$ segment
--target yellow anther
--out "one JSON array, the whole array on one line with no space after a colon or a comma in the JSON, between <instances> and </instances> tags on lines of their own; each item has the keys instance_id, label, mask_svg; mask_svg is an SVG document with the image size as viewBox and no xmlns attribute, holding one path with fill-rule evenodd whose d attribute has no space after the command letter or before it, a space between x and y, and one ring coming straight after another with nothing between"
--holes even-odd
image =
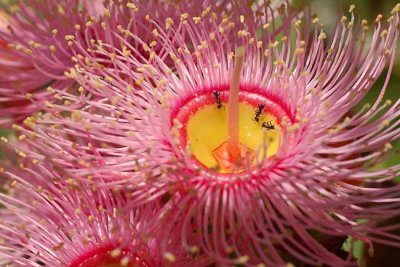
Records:
<instances>
[{"instance_id":1,"label":"yellow anther","mask_svg":"<svg viewBox=\"0 0 400 267\"><path fill-rule=\"evenodd\" d=\"M13 188L15 188L17 186L18 182L15 180L11 182L10 186Z\"/></svg>"},{"instance_id":2,"label":"yellow anther","mask_svg":"<svg viewBox=\"0 0 400 267\"><path fill-rule=\"evenodd\" d=\"M304 52L304 48L296 48L295 50L295 54L298 55L305 53Z\"/></svg>"},{"instance_id":3,"label":"yellow anther","mask_svg":"<svg viewBox=\"0 0 400 267\"><path fill-rule=\"evenodd\" d=\"M176 256L170 252L165 252L167 253L163 253L165 254L163 255L166 260L170 262L171 262L171 263L176 261Z\"/></svg>"},{"instance_id":4,"label":"yellow anther","mask_svg":"<svg viewBox=\"0 0 400 267\"><path fill-rule=\"evenodd\" d=\"M110 255L115 258L116 257L120 256L121 254L121 250L119 249L115 249L111 251Z\"/></svg>"},{"instance_id":5,"label":"yellow anther","mask_svg":"<svg viewBox=\"0 0 400 267\"><path fill-rule=\"evenodd\" d=\"M247 256L242 256L239 258L238 259L238 263L241 264L246 264L249 260L249 256L245 255Z\"/></svg>"},{"instance_id":6,"label":"yellow anther","mask_svg":"<svg viewBox=\"0 0 400 267\"><path fill-rule=\"evenodd\" d=\"M250 33L245 30L239 30L238 33L238 37L244 37L248 35Z\"/></svg>"},{"instance_id":7,"label":"yellow anther","mask_svg":"<svg viewBox=\"0 0 400 267\"><path fill-rule=\"evenodd\" d=\"M54 108L54 107L53 103L52 103L48 101L43 102L45 103L46 107L50 108Z\"/></svg>"},{"instance_id":8,"label":"yellow anther","mask_svg":"<svg viewBox=\"0 0 400 267\"><path fill-rule=\"evenodd\" d=\"M193 254L195 254L199 252L199 248L197 246L193 246L190 248L190 252Z\"/></svg>"},{"instance_id":9,"label":"yellow anther","mask_svg":"<svg viewBox=\"0 0 400 267\"><path fill-rule=\"evenodd\" d=\"M57 11L60 15L64 16L65 15L65 11L63 7L61 5L57 5Z\"/></svg>"},{"instance_id":10,"label":"yellow anther","mask_svg":"<svg viewBox=\"0 0 400 267\"><path fill-rule=\"evenodd\" d=\"M157 38L159 35L158 30L157 29L153 29L152 32L152 34L155 35L153 36Z\"/></svg>"},{"instance_id":11,"label":"yellow anther","mask_svg":"<svg viewBox=\"0 0 400 267\"><path fill-rule=\"evenodd\" d=\"M105 8L104 7L103 13L104 17L108 18L112 17L111 16L109 9Z\"/></svg>"},{"instance_id":12,"label":"yellow anther","mask_svg":"<svg viewBox=\"0 0 400 267\"><path fill-rule=\"evenodd\" d=\"M130 259L129 257L125 257L121 259L120 264L122 266L128 266Z\"/></svg>"},{"instance_id":13,"label":"yellow anther","mask_svg":"<svg viewBox=\"0 0 400 267\"><path fill-rule=\"evenodd\" d=\"M400 3L399 3L392 9L391 14L393 15L400 12Z\"/></svg>"},{"instance_id":14,"label":"yellow anther","mask_svg":"<svg viewBox=\"0 0 400 267\"><path fill-rule=\"evenodd\" d=\"M31 100L33 95L30 93L26 93L24 97L26 98L24 99Z\"/></svg>"},{"instance_id":15,"label":"yellow anther","mask_svg":"<svg viewBox=\"0 0 400 267\"><path fill-rule=\"evenodd\" d=\"M165 21L165 27L167 30L171 28L170 27L174 24L174 21L171 19L173 18L168 17Z\"/></svg>"},{"instance_id":16,"label":"yellow anther","mask_svg":"<svg viewBox=\"0 0 400 267\"><path fill-rule=\"evenodd\" d=\"M135 80L135 84L139 86L143 86L142 85L144 81L144 77L141 77Z\"/></svg>"},{"instance_id":17,"label":"yellow anther","mask_svg":"<svg viewBox=\"0 0 400 267\"><path fill-rule=\"evenodd\" d=\"M189 15L188 13L184 13L180 15L180 19L182 23L183 22L186 21L188 19Z\"/></svg>"},{"instance_id":18,"label":"yellow anther","mask_svg":"<svg viewBox=\"0 0 400 267\"><path fill-rule=\"evenodd\" d=\"M75 121L76 122L80 121L83 117L80 111L73 111L71 114L71 120Z\"/></svg>"},{"instance_id":19,"label":"yellow anther","mask_svg":"<svg viewBox=\"0 0 400 267\"><path fill-rule=\"evenodd\" d=\"M208 15L211 10L211 7L208 7L204 10L203 11L201 16L203 17L207 15L207 13Z\"/></svg>"},{"instance_id":20,"label":"yellow anther","mask_svg":"<svg viewBox=\"0 0 400 267\"><path fill-rule=\"evenodd\" d=\"M211 32L209 36L211 40L215 40L215 33L213 32L212 33Z\"/></svg>"},{"instance_id":21,"label":"yellow anther","mask_svg":"<svg viewBox=\"0 0 400 267\"><path fill-rule=\"evenodd\" d=\"M120 33L124 33L125 31L122 26L123 25L117 25L117 31Z\"/></svg>"},{"instance_id":22,"label":"yellow anther","mask_svg":"<svg viewBox=\"0 0 400 267\"><path fill-rule=\"evenodd\" d=\"M353 3L351 6L350 4L349 12L352 13L354 11L355 7L355 6Z\"/></svg>"},{"instance_id":23,"label":"yellow anther","mask_svg":"<svg viewBox=\"0 0 400 267\"><path fill-rule=\"evenodd\" d=\"M197 24L201 22L201 17L194 17L192 18L194 23Z\"/></svg>"},{"instance_id":24,"label":"yellow anther","mask_svg":"<svg viewBox=\"0 0 400 267\"><path fill-rule=\"evenodd\" d=\"M390 125L390 121L386 119L387 120L383 120L382 124L386 127L388 127Z\"/></svg>"},{"instance_id":25,"label":"yellow anther","mask_svg":"<svg viewBox=\"0 0 400 267\"><path fill-rule=\"evenodd\" d=\"M125 57L129 57L131 55L132 51L130 50L125 46L123 46L122 50L123 54Z\"/></svg>"},{"instance_id":26,"label":"yellow anther","mask_svg":"<svg viewBox=\"0 0 400 267\"><path fill-rule=\"evenodd\" d=\"M155 41L152 41L149 45L152 49L155 45L156 47L157 42Z\"/></svg>"},{"instance_id":27,"label":"yellow anther","mask_svg":"<svg viewBox=\"0 0 400 267\"><path fill-rule=\"evenodd\" d=\"M72 35L65 35L65 40L67 41L71 41L75 39L76 38Z\"/></svg>"},{"instance_id":28,"label":"yellow anther","mask_svg":"<svg viewBox=\"0 0 400 267\"><path fill-rule=\"evenodd\" d=\"M132 11L136 13L137 12L140 10L138 8L135 4L131 3L127 3L127 5L126 6L132 10Z\"/></svg>"}]
</instances>

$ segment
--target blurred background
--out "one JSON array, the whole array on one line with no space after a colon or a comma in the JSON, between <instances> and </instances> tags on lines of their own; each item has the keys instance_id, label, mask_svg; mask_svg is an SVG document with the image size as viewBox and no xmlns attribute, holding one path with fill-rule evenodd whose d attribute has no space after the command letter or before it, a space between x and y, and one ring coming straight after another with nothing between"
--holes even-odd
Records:
<instances>
[{"instance_id":1,"label":"blurred background","mask_svg":"<svg viewBox=\"0 0 400 267\"><path fill-rule=\"evenodd\" d=\"M317 14L321 23L325 23L328 36L336 21L338 12L342 8L347 16L349 7L352 4L356 5L355 12L360 19L366 19L369 21L373 21L379 13L387 17L399 0L387 0L383 1L373 0L345 0L341 1L337 0L312 0L313 8L313 12ZM370 257L360 242L358 242L355 256L360 258L360 266L377 267L392 267L400 266L400 249L390 248L383 246L378 246L374 247L374 256ZM395 101L400 98L400 43L397 47L396 61L385 98ZM383 162L375 168L379 168L400 164L400 140L393 143L393 148ZM385 72L375 85L373 89L359 106L361 106L368 102L373 103L383 85L385 77ZM293 0L293 5L297 7L305 5L309 0ZM13 2L23 0L0 0L0 9ZM8 129L0 129L0 135L9 135L13 133ZM5 157L0 148L0 168L1 162ZM400 224L400 218L395 222ZM389 224L394 222L385 222ZM397 181L400 182L400 177Z\"/></svg>"}]
</instances>

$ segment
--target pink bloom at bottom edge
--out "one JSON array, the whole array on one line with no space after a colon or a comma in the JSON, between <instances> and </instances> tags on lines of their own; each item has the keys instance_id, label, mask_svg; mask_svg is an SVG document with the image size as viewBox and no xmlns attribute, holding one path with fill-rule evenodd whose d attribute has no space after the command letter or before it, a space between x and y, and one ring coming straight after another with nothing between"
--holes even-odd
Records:
<instances>
[{"instance_id":1,"label":"pink bloom at bottom edge","mask_svg":"<svg viewBox=\"0 0 400 267\"><path fill-rule=\"evenodd\" d=\"M66 184L58 183L53 181L43 173L44 180L40 178L29 178L29 171L19 176L11 174L12 181L9 195L0 194L0 202L6 209L1 209L0 236L0 262L6 266L50 266L83 267L119 266L138 267L175 266L206 266L208 261L181 251L178 242L175 248L166 253L162 253L157 233L152 232L151 226L154 215L158 209L156 205L150 205L144 208L124 210L128 202L127 194L111 190L84 186L70 181Z\"/></svg>"}]
</instances>

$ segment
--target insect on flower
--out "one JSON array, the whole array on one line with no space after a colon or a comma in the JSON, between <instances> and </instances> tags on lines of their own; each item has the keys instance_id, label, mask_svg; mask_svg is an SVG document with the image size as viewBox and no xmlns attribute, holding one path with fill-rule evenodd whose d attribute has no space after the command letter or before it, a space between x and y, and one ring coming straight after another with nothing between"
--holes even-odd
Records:
<instances>
[{"instance_id":1,"label":"insect on flower","mask_svg":"<svg viewBox=\"0 0 400 267\"><path fill-rule=\"evenodd\" d=\"M262 127L267 129L268 130L274 130L275 128L275 127L272 123L271 121L267 121L269 122L264 122L262 123Z\"/></svg>"},{"instance_id":2,"label":"insect on flower","mask_svg":"<svg viewBox=\"0 0 400 267\"><path fill-rule=\"evenodd\" d=\"M260 104L259 103L258 108L255 112L254 120L257 122L259 122L260 116L262 113L265 107L265 105L264 104Z\"/></svg>"},{"instance_id":3,"label":"insect on flower","mask_svg":"<svg viewBox=\"0 0 400 267\"><path fill-rule=\"evenodd\" d=\"M222 106L222 102L220 97L220 93L218 91L214 90L213 93L213 95L215 99L217 106L217 107L219 110Z\"/></svg>"}]
</instances>

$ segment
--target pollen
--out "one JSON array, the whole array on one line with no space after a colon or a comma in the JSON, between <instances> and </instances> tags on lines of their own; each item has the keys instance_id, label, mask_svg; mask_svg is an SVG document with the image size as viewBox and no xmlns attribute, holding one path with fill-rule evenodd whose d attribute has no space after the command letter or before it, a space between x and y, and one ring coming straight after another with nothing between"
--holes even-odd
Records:
<instances>
[{"instance_id":1,"label":"pollen","mask_svg":"<svg viewBox=\"0 0 400 267\"><path fill-rule=\"evenodd\" d=\"M15 180L13 181L12 181L10 185L12 187L10 188L15 188L17 186L18 182Z\"/></svg>"},{"instance_id":2,"label":"pollen","mask_svg":"<svg viewBox=\"0 0 400 267\"><path fill-rule=\"evenodd\" d=\"M400 12L400 3L399 3L392 9L391 14L393 15Z\"/></svg>"},{"instance_id":3,"label":"pollen","mask_svg":"<svg viewBox=\"0 0 400 267\"><path fill-rule=\"evenodd\" d=\"M166 30L170 29L171 27L174 23L173 19L171 18L167 18L165 21L165 26Z\"/></svg>"},{"instance_id":4,"label":"pollen","mask_svg":"<svg viewBox=\"0 0 400 267\"><path fill-rule=\"evenodd\" d=\"M24 97L26 98L24 99L31 100L33 95L30 93L26 93Z\"/></svg>"},{"instance_id":5,"label":"pollen","mask_svg":"<svg viewBox=\"0 0 400 267\"><path fill-rule=\"evenodd\" d=\"M120 262L121 266L128 266L130 258L129 257L125 257L123 258L122 258Z\"/></svg>"},{"instance_id":6,"label":"pollen","mask_svg":"<svg viewBox=\"0 0 400 267\"><path fill-rule=\"evenodd\" d=\"M238 263L241 264L246 264L249 260L249 256L245 255L247 256L242 256L239 258L238 259Z\"/></svg>"},{"instance_id":7,"label":"pollen","mask_svg":"<svg viewBox=\"0 0 400 267\"><path fill-rule=\"evenodd\" d=\"M176 261L176 256L170 252L166 252L165 254L164 252L164 257L167 261L172 263Z\"/></svg>"},{"instance_id":8,"label":"pollen","mask_svg":"<svg viewBox=\"0 0 400 267\"><path fill-rule=\"evenodd\" d=\"M112 17L111 16L109 9L105 8L104 7L103 13L104 17L108 18Z\"/></svg>"},{"instance_id":9,"label":"pollen","mask_svg":"<svg viewBox=\"0 0 400 267\"><path fill-rule=\"evenodd\" d=\"M375 22L378 22L376 23L380 22L383 17L384 16L380 14L378 15L377 16L375 20Z\"/></svg>"},{"instance_id":10,"label":"pollen","mask_svg":"<svg viewBox=\"0 0 400 267\"><path fill-rule=\"evenodd\" d=\"M390 120L384 120L382 124L386 127L388 127L390 124Z\"/></svg>"},{"instance_id":11,"label":"pollen","mask_svg":"<svg viewBox=\"0 0 400 267\"><path fill-rule=\"evenodd\" d=\"M389 143L386 143L384 146L384 150L385 152L390 150L393 149L393 145Z\"/></svg>"},{"instance_id":12,"label":"pollen","mask_svg":"<svg viewBox=\"0 0 400 267\"><path fill-rule=\"evenodd\" d=\"M192 18L194 23L197 24L199 24L201 21L201 17L194 17Z\"/></svg>"},{"instance_id":13,"label":"pollen","mask_svg":"<svg viewBox=\"0 0 400 267\"><path fill-rule=\"evenodd\" d=\"M134 13L137 13L139 10L137 6L135 4L131 3L127 3L127 7L131 9Z\"/></svg>"},{"instance_id":14,"label":"pollen","mask_svg":"<svg viewBox=\"0 0 400 267\"><path fill-rule=\"evenodd\" d=\"M67 41L71 41L75 39L76 38L72 35L65 35L65 40Z\"/></svg>"}]
</instances>

